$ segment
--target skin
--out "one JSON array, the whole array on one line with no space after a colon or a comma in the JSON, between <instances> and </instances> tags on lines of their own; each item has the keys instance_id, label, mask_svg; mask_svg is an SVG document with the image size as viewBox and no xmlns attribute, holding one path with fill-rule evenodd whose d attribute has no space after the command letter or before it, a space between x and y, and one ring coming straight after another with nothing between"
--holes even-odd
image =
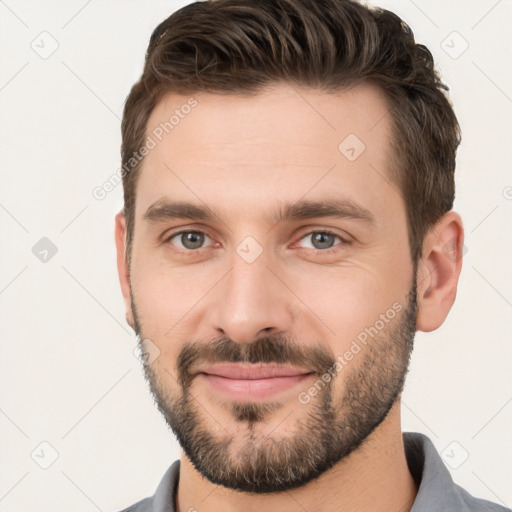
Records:
<instances>
[{"instance_id":1,"label":"skin","mask_svg":"<svg viewBox=\"0 0 512 512\"><path fill-rule=\"evenodd\" d=\"M391 128L386 101L379 89L366 83L335 95L281 84L250 98L236 95L193 94L199 105L145 157L136 192L135 226L131 269L127 266L125 250L126 223L122 210L116 216L117 263L128 323L134 327L130 285L145 335L159 348L160 354L150 367L168 393L178 395L176 363L182 345L190 339L206 341L223 335L241 344L249 344L263 334L283 332L302 343L320 343L335 354L343 354L360 331L373 324L395 301L403 304L414 275L408 242L405 205L398 189L390 184L387 166ZM200 511L314 510L324 512L343 510L384 511L410 510L418 489L409 473L403 449L399 399L386 417L361 447L307 485L281 493L247 495L206 481L183 453L176 507L183 512L193 507ZM459 215L451 210L426 235L418 268L418 300L417 329L428 333L443 324L454 302L462 263L463 224ZM377 221L373 227L354 219L321 218L272 224L266 217L282 202L347 197L371 211ZM143 219L148 206L163 197L208 205L220 215L216 222L172 220L152 225ZM205 411L204 420L212 433L221 426L233 435L235 452L247 433L245 424L238 424L207 387L196 381L191 385L194 396ZM281 395L282 406L255 427L258 435L280 439L293 429L304 410L297 406L298 388ZM190 98L170 93L157 105L148 122L148 134ZM163 240L183 229L204 231L209 237L192 258L178 255L187 251L176 237L169 241ZM309 234L327 229L352 242L327 255L313 245ZM339 143L352 132L367 146L364 152L352 163L338 149ZM252 236L264 251L250 264L236 253L236 248L247 236ZM333 384L337 397L343 394L344 373L340 373ZM358 358L353 358L348 369L357 370Z\"/></svg>"}]
</instances>

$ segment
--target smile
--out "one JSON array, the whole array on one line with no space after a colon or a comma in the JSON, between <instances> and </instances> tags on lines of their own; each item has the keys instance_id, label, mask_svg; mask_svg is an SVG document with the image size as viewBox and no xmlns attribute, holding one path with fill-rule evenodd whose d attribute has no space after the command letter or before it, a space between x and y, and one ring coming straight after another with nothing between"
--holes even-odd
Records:
<instances>
[{"instance_id":1,"label":"smile","mask_svg":"<svg viewBox=\"0 0 512 512\"><path fill-rule=\"evenodd\" d=\"M266 399L292 388L311 377L314 373L288 366L234 364L216 364L197 371L197 377L212 389L231 399L238 400L257 400Z\"/></svg>"}]
</instances>

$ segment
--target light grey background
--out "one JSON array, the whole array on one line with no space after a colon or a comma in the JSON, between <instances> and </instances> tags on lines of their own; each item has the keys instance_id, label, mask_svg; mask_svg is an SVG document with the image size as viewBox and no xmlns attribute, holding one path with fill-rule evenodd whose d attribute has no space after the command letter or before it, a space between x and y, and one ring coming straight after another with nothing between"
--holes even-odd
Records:
<instances>
[{"instance_id":1,"label":"light grey background","mask_svg":"<svg viewBox=\"0 0 512 512\"><path fill-rule=\"evenodd\" d=\"M114 215L122 207L122 186L117 186L101 201L91 193L119 170L120 123L123 101L142 70L143 58L152 28L187 1L38 1L0 0L0 141L1 146L0 227L1 378L0 429L1 437L0 512L39 510L62 512L116 511L152 493L168 466L179 457L179 447L153 404L138 359L134 356L135 338L125 321L115 262ZM512 506L512 385L512 347L510 329L512 315L511 228L512 213L511 136L512 102L511 37L512 5L510 0L452 1L403 0L375 2L396 12L413 28L417 40L429 46L449 87L464 137L458 156L456 205L465 223L467 248L455 307L439 331L418 334L403 404L403 429L428 434L449 465L455 481L477 496ZM48 238L58 251L53 253L44 237Z\"/></svg>"}]
</instances>

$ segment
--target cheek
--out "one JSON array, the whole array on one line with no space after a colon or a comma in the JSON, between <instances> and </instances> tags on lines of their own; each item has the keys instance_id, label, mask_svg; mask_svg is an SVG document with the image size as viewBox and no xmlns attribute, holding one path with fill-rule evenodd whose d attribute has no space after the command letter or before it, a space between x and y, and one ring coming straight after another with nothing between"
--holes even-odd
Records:
<instances>
[{"instance_id":1,"label":"cheek","mask_svg":"<svg viewBox=\"0 0 512 512\"><path fill-rule=\"evenodd\" d=\"M177 268L169 268L168 263L149 262L139 266L140 270L132 275L132 280L139 319L145 336L158 344L160 349L168 355L177 358L182 343L194 337L200 327L199 322L202 316L209 297L208 293L219 279L218 274L214 269L203 269L184 266Z\"/></svg>"},{"instance_id":2,"label":"cheek","mask_svg":"<svg viewBox=\"0 0 512 512\"><path fill-rule=\"evenodd\" d=\"M337 355L345 352L356 338L368 328L377 326L378 330L389 329L396 315L397 304L404 306L403 296L406 291L398 280L393 280L392 274L386 273L379 268L357 264L346 267L330 268L318 267L317 271L311 269L306 278L304 273L296 282L296 292L305 305L304 313L315 325L314 330L324 333L332 351Z\"/></svg>"},{"instance_id":3,"label":"cheek","mask_svg":"<svg viewBox=\"0 0 512 512\"><path fill-rule=\"evenodd\" d=\"M131 278L131 285L138 317L144 336L160 344L166 336L171 334L172 330L168 332L177 323L178 313L175 306L180 303L179 299L180 289L176 284L169 279L169 275L165 275L149 262L143 262L139 259L132 267Z\"/></svg>"},{"instance_id":4,"label":"cheek","mask_svg":"<svg viewBox=\"0 0 512 512\"><path fill-rule=\"evenodd\" d=\"M177 375L175 366L182 343L187 336L180 327L184 322L179 320L185 315L184 307L176 287L164 279L148 275L145 280L133 280L135 300L142 336L150 342L149 347L157 356L151 364L151 370L158 380L161 387L172 390L177 384Z\"/></svg>"}]
</instances>

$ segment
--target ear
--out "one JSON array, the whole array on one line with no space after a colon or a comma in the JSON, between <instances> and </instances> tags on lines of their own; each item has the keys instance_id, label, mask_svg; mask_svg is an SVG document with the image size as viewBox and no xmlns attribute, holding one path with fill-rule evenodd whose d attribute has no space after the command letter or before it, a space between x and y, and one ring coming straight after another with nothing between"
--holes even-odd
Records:
<instances>
[{"instance_id":1,"label":"ear","mask_svg":"<svg viewBox=\"0 0 512 512\"><path fill-rule=\"evenodd\" d=\"M125 304L126 321L133 329L134 327L133 315L130 292L130 277L129 268L126 255L126 217L124 212L122 209L115 217L115 238L117 253L117 266L121 289Z\"/></svg>"},{"instance_id":2,"label":"ear","mask_svg":"<svg viewBox=\"0 0 512 512\"><path fill-rule=\"evenodd\" d=\"M464 230L461 218L455 211L448 211L428 232L423 243L423 253L418 265L418 304L417 329L426 332L432 331L440 327L445 320L455 300L458 282L461 270L464 246Z\"/></svg>"}]
</instances>

